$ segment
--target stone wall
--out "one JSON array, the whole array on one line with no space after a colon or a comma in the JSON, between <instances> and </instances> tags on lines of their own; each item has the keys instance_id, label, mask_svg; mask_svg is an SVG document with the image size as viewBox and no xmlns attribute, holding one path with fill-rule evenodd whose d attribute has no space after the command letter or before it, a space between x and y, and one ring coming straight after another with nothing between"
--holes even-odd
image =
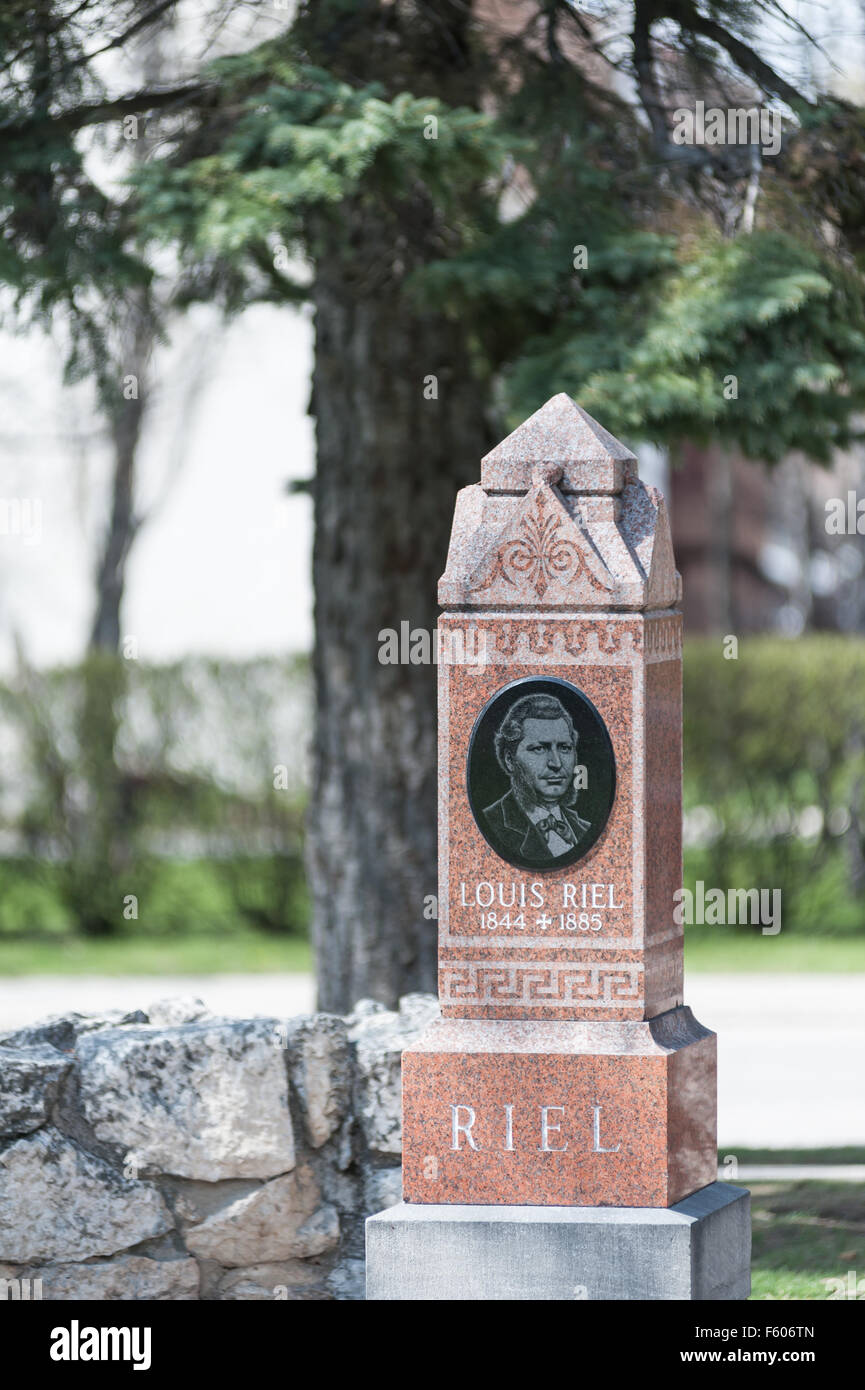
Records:
<instances>
[{"instance_id":1,"label":"stone wall","mask_svg":"<svg viewBox=\"0 0 865 1390\"><path fill-rule=\"evenodd\" d=\"M408 995L396 1013L364 1000L347 1019L322 1014L294 1018L237 1020L213 1016L198 1000L167 1000L131 1014L59 1017L0 1037L0 1281L30 1280L30 1294L49 1300L347 1300L364 1298L364 1217L401 1199L400 1053L439 1011L432 996ZM9 1297L21 1296L26 1284L0 1284Z\"/></svg>"}]
</instances>

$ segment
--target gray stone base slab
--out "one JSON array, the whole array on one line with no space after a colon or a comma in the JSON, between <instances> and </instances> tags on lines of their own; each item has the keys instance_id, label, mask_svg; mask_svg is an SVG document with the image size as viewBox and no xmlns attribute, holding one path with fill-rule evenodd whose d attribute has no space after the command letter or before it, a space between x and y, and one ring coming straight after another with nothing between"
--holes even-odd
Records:
<instances>
[{"instance_id":1,"label":"gray stone base slab","mask_svg":"<svg viewBox=\"0 0 865 1390\"><path fill-rule=\"evenodd\" d=\"M366 1221L367 1267L366 1298L373 1301L608 1300L742 1300L750 1293L750 1193L745 1189L718 1182L706 1186L669 1209L647 1208L443 1205L396 1205Z\"/></svg>"}]
</instances>

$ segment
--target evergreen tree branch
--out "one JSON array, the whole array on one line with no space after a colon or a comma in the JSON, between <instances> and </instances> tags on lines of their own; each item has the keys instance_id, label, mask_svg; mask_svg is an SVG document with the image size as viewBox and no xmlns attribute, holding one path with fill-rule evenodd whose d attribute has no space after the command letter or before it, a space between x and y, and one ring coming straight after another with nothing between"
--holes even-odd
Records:
<instances>
[{"instance_id":1,"label":"evergreen tree branch","mask_svg":"<svg viewBox=\"0 0 865 1390\"><path fill-rule=\"evenodd\" d=\"M126 115L167 109L173 107L192 107L204 104L203 99L211 96L214 90L211 84L203 82L190 82L162 90L146 90L99 102L82 104L51 115L40 114L26 120L14 119L0 123L0 132L13 139L22 139L49 132L70 133L88 126L121 119Z\"/></svg>"},{"instance_id":2,"label":"evergreen tree branch","mask_svg":"<svg viewBox=\"0 0 865 1390\"><path fill-rule=\"evenodd\" d=\"M91 62L95 58L112 50L123 47L129 40L155 23L165 12L178 6L181 0L160 0L155 6L137 19L122 32L99 48L81 55L73 61L61 67L61 74Z\"/></svg>"},{"instance_id":3,"label":"evergreen tree branch","mask_svg":"<svg viewBox=\"0 0 865 1390\"><path fill-rule=\"evenodd\" d=\"M659 87L652 54L651 25L657 14L656 0L635 0L632 39L635 75L640 102L649 122L654 148L663 160L698 167L704 166L710 161L704 149L694 145L674 145L669 137L665 107Z\"/></svg>"},{"instance_id":4,"label":"evergreen tree branch","mask_svg":"<svg viewBox=\"0 0 865 1390\"><path fill-rule=\"evenodd\" d=\"M0 73L6 72L16 64L21 62L28 53L35 47L70 25L75 18L98 2L98 0L80 0L79 4L69 13L60 17L55 23L42 25L33 37L9 54L5 61L0 66Z\"/></svg>"},{"instance_id":5,"label":"evergreen tree branch","mask_svg":"<svg viewBox=\"0 0 865 1390\"><path fill-rule=\"evenodd\" d=\"M661 0L636 0L635 10L647 13L652 18L669 18L679 25L680 29L699 34L715 43L727 53L742 73L752 78L763 92L780 98L792 106L811 105L798 90L778 73L747 44L715 20L700 13L691 0L675 0L666 4Z\"/></svg>"}]
</instances>

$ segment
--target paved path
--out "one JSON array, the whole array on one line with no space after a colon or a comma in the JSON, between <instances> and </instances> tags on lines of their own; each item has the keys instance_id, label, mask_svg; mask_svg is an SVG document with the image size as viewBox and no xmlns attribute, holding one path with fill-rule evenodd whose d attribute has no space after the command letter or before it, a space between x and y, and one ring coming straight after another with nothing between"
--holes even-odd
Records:
<instances>
[{"instance_id":1,"label":"paved path","mask_svg":"<svg viewBox=\"0 0 865 1390\"><path fill-rule=\"evenodd\" d=\"M686 998L698 1020L718 1033L719 1081L719 1143L735 1155L736 1147L815 1148L865 1143L865 1104L862 1079L865 1074L865 975L818 974L754 975L693 973L687 977Z\"/></svg>"},{"instance_id":2,"label":"paved path","mask_svg":"<svg viewBox=\"0 0 865 1390\"><path fill-rule=\"evenodd\" d=\"M865 1074L865 975L710 975L690 974L686 996L698 1019L719 1033L719 1133L721 1146L735 1156L736 1146L786 1148L865 1144L865 1105L861 1080ZM202 998L213 1011L230 1016L289 1016L312 1009L313 987L309 976L289 974L237 975L201 977L121 977L39 976L0 981L0 1029L16 1027L53 1013L142 1007L160 998L190 994Z\"/></svg>"},{"instance_id":3,"label":"paved path","mask_svg":"<svg viewBox=\"0 0 865 1390\"><path fill-rule=\"evenodd\" d=\"M48 1015L68 1012L93 1013L119 1008L133 1010L165 998L191 995L204 1001L213 1012L232 1017L272 1016L286 1017L313 1010L314 988L312 977L304 974L272 973L268 974L229 974L209 976L122 976L118 977L55 975L29 976L0 980L0 1031L29 1024Z\"/></svg>"}]
</instances>

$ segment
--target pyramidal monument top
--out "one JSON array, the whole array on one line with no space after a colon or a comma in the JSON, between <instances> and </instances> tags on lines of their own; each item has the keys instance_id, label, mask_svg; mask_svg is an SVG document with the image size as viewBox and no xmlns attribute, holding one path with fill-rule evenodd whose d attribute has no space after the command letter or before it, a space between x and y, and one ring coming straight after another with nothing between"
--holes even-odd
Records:
<instances>
[{"instance_id":1,"label":"pyramidal monument top","mask_svg":"<svg viewBox=\"0 0 865 1390\"><path fill-rule=\"evenodd\" d=\"M535 470L561 469L557 483L562 492L617 493L621 491L626 469L636 470L635 455L564 392L553 397L496 446L482 459L481 486L488 492L526 491L531 486Z\"/></svg>"},{"instance_id":2,"label":"pyramidal monument top","mask_svg":"<svg viewBox=\"0 0 865 1390\"><path fill-rule=\"evenodd\" d=\"M439 602L445 608L494 608L516 604L556 609L648 610L670 608L681 598L681 581L675 567L669 521L662 495L639 479L635 455L565 393L553 397L482 459L480 483L463 488L458 496L446 568L439 585Z\"/></svg>"}]
</instances>

